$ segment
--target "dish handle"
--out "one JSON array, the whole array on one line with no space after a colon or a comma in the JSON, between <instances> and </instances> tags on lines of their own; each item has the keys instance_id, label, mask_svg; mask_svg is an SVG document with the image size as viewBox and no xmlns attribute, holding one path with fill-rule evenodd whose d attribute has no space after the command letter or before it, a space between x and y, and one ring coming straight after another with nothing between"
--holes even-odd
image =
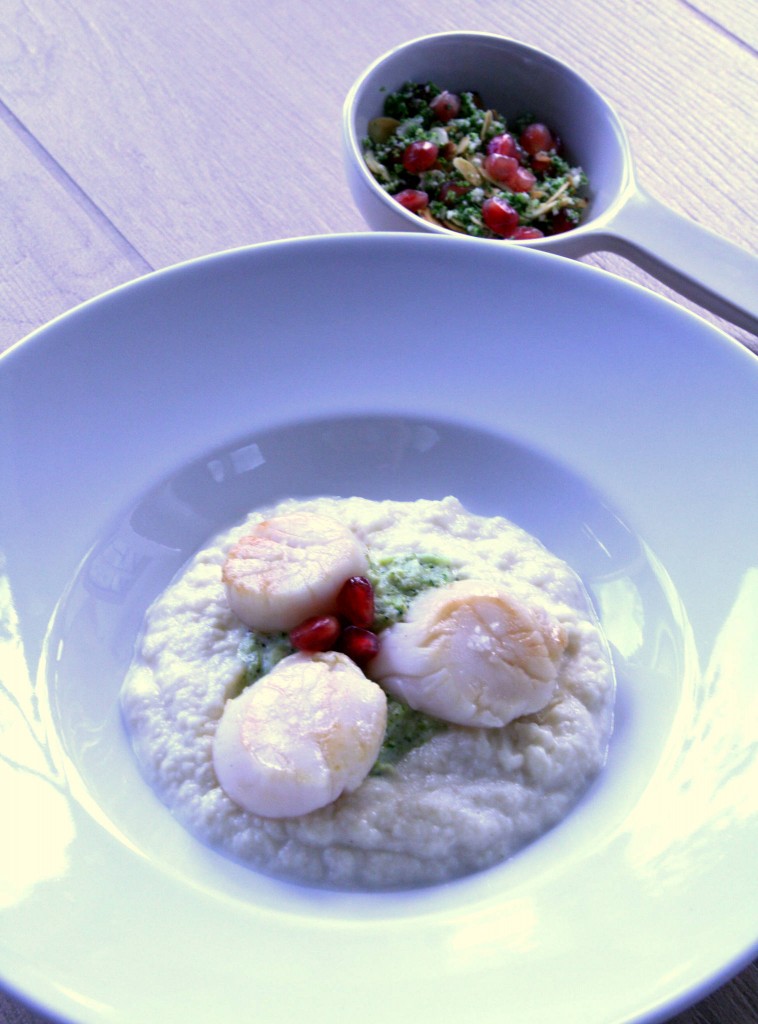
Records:
<instances>
[{"instance_id":1,"label":"dish handle","mask_svg":"<svg viewBox=\"0 0 758 1024\"><path fill-rule=\"evenodd\" d=\"M629 259L662 282L721 317L753 333L758 335L758 259L746 251L667 207L638 186L603 230L603 248Z\"/></svg>"}]
</instances>

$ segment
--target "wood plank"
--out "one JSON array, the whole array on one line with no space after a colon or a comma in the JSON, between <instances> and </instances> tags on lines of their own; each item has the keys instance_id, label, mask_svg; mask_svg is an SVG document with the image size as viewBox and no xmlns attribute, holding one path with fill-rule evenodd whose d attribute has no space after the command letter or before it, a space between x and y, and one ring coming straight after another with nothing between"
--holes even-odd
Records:
<instances>
[{"instance_id":1,"label":"wood plank","mask_svg":"<svg viewBox=\"0 0 758 1024\"><path fill-rule=\"evenodd\" d=\"M758 51L758 8L753 0L738 0L734 2L724 3L720 0L681 0L687 7L723 30L744 46L752 50L754 54Z\"/></svg>"},{"instance_id":2,"label":"wood plank","mask_svg":"<svg viewBox=\"0 0 758 1024\"><path fill-rule=\"evenodd\" d=\"M690 18L682 31L679 0L619 6L614 0L588 5L549 0L538 21L531 0L513 0L505 23L500 2L470 3L464 19L459 5L436 5L433 11L421 0L386 3L379 18L366 0L351 3L350 17L323 19L317 7L290 0L262 8L235 0L223 0L210 10L204 0L143 5L91 0L84 17L73 0L53 4L38 0L15 8L27 19L35 11L36 44L5 72L10 107L148 261L159 266L208 251L272 238L361 228L344 181L339 154L339 118L342 99L356 73L375 55L408 37L465 23L471 28L511 33L569 60L615 102L628 127L643 183L675 208L755 249L752 229L741 206L754 180L754 159L744 143L755 62L729 38L701 18ZM677 44L661 59L661 41L677 31ZM719 194L719 214L714 216L713 191Z\"/></svg>"},{"instance_id":3,"label":"wood plank","mask_svg":"<svg viewBox=\"0 0 758 1024\"><path fill-rule=\"evenodd\" d=\"M144 272L148 265L114 236L112 231L95 217L84 200L78 201L69 188L52 174L7 123L0 123L0 202L3 214L0 220L0 252L2 256L2 273L0 277L0 353L45 322L87 299Z\"/></svg>"},{"instance_id":4,"label":"wood plank","mask_svg":"<svg viewBox=\"0 0 758 1024\"><path fill-rule=\"evenodd\" d=\"M4 75L9 105L148 261L159 266L211 251L281 237L332 231L327 211L333 207L323 185L333 178L340 184L354 227L362 224L347 202L339 154L339 62L330 59L321 69L318 46L310 45L299 60L292 39L305 36L312 40L325 32L316 9L295 4L288 12L226 1L210 10L204 2L114 5L108 0L92 0L84 17L75 2L16 4L17 17L27 20L33 8L35 42ZM324 95L333 99L325 110Z\"/></svg>"},{"instance_id":5,"label":"wood plank","mask_svg":"<svg viewBox=\"0 0 758 1024\"><path fill-rule=\"evenodd\" d=\"M94 0L85 21L72 3L15 5L16 32L31 42L6 68L12 102L104 216L156 267L206 252L279 237L335 231L364 230L365 224L352 206L339 159L339 117L343 96L356 74L375 54L417 33L457 27L458 15L441 9L433 18L416 4L395 6L378 26L365 0L351 7L350 39L324 29L318 15L290 3L261 15L228 0L214 20L207 20L205 6L194 0L177 20L175 2L151 8L135 19L135 4L118 7ZM670 166L689 159L692 131L687 89L673 90L690 72L679 45L665 73L650 56L679 13L676 1L651 9L635 7L635 32L630 38L628 18L606 18L579 7L568 20L560 0L551 0L563 29L545 42L544 20L535 25L531 5L522 1L511 8L511 32L578 65L627 115L642 182L677 209L707 223L712 182L687 179L672 190ZM668 107L672 90L688 117L667 138L664 171L646 122ZM687 54L720 51L716 64L725 78L731 43L706 24L688 24ZM721 209L724 229L739 243L754 247L750 218L733 204ZM750 195L744 184L751 172L745 146L734 145L723 157L735 170L735 191ZM595 256L596 264L658 290L656 281L617 257ZM492 4L484 3L470 20L473 28L504 31ZM727 112L710 104L697 131L708 137ZM292 25L298 22L299 35L312 41L294 61L291 47ZM597 61L597 55L625 48L636 57L626 62ZM728 74L750 83L752 71L744 55ZM748 335L705 315L751 345Z\"/></svg>"}]
</instances>

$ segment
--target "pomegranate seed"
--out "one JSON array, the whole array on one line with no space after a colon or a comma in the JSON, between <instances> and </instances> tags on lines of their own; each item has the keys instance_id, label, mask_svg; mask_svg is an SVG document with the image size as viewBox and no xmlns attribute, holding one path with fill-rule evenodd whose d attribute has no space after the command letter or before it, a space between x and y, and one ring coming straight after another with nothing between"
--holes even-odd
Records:
<instances>
[{"instance_id":1,"label":"pomegranate seed","mask_svg":"<svg viewBox=\"0 0 758 1024\"><path fill-rule=\"evenodd\" d=\"M486 226L496 234L509 238L518 225L519 216L515 209L504 199L497 196L493 196L485 200L482 206L482 217Z\"/></svg>"},{"instance_id":2,"label":"pomegranate seed","mask_svg":"<svg viewBox=\"0 0 758 1024\"><path fill-rule=\"evenodd\" d=\"M410 189L406 189L396 194L392 197L408 210L415 213L425 209L428 205L429 198L427 193L421 190Z\"/></svg>"},{"instance_id":3,"label":"pomegranate seed","mask_svg":"<svg viewBox=\"0 0 758 1024\"><path fill-rule=\"evenodd\" d=\"M431 109L439 120L446 123L459 115L461 104L460 98L456 94L446 91L442 91L432 100L430 104Z\"/></svg>"},{"instance_id":4,"label":"pomegranate seed","mask_svg":"<svg viewBox=\"0 0 758 1024\"><path fill-rule=\"evenodd\" d=\"M369 661L378 653L379 643L377 635L369 630L354 626L347 626L341 634L339 642L339 650L360 666L365 664Z\"/></svg>"},{"instance_id":5,"label":"pomegranate seed","mask_svg":"<svg viewBox=\"0 0 758 1024\"><path fill-rule=\"evenodd\" d=\"M340 634L340 623L336 616L326 615L324 616L312 616L293 628L289 635L290 642L296 649L306 652L315 652L326 651L333 647Z\"/></svg>"},{"instance_id":6,"label":"pomegranate seed","mask_svg":"<svg viewBox=\"0 0 758 1024\"><path fill-rule=\"evenodd\" d=\"M356 576L348 579L343 585L337 597L337 611L354 626L369 630L374 621L374 594L372 585L366 577Z\"/></svg>"},{"instance_id":7,"label":"pomegranate seed","mask_svg":"<svg viewBox=\"0 0 758 1024\"><path fill-rule=\"evenodd\" d=\"M527 126L521 134L519 141L524 150L530 155L534 155L539 152L553 149L555 144L552 134L548 128L542 123L535 122Z\"/></svg>"},{"instance_id":8,"label":"pomegranate seed","mask_svg":"<svg viewBox=\"0 0 758 1024\"><path fill-rule=\"evenodd\" d=\"M487 150L488 154L498 154L508 156L517 156L518 152L517 144L515 139L510 133L506 132L492 138L488 144Z\"/></svg>"},{"instance_id":9,"label":"pomegranate seed","mask_svg":"<svg viewBox=\"0 0 758 1024\"><path fill-rule=\"evenodd\" d=\"M576 227L574 221L569 218L566 212L563 210L554 215L551 221L551 234L563 233Z\"/></svg>"},{"instance_id":10,"label":"pomegranate seed","mask_svg":"<svg viewBox=\"0 0 758 1024\"><path fill-rule=\"evenodd\" d=\"M472 187L449 181L442 184L439 191L439 198L443 203L450 204L458 197L467 194Z\"/></svg>"},{"instance_id":11,"label":"pomegranate seed","mask_svg":"<svg viewBox=\"0 0 758 1024\"><path fill-rule=\"evenodd\" d=\"M402 163L405 170L412 174L420 174L432 168L438 157L438 146L427 140L420 140L411 143L405 148L402 158Z\"/></svg>"},{"instance_id":12,"label":"pomegranate seed","mask_svg":"<svg viewBox=\"0 0 758 1024\"><path fill-rule=\"evenodd\" d=\"M519 226L510 237L513 240L524 240L535 239L544 237L544 233L538 228L531 226Z\"/></svg>"},{"instance_id":13,"label":"pomegranate seed","mask_svg":"<svg viewBox=\"0 0 758 1024\"><path fill-rule=\"evenodd\" d=\"M510 189L515 192L529 192L536 183L536 177L531 171L524 167L518 166L507 179L507 184Z\"/></svg>"},{"instance_id":14,"label":"pomegranate seed","mask_svg":"<svg viewBox=\"0 0 758 1024\"><path fill-rule=\"evenodd\" d=\"M497 181L505 182L509 180L519 168L519 164L515 157L504 155L497 153L492 153L487 155L484 161L484 168L488 175Z\"/></svg>"}]
</instances>

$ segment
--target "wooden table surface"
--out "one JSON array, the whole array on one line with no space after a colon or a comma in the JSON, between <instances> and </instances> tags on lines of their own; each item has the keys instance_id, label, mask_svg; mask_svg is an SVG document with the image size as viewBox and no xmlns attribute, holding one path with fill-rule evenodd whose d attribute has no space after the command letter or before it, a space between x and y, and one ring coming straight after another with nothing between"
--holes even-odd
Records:
<instances>
[{"instance_id":1,"label":"wooden table surface","mask_svg":"<svg viewBox=\"0 0 758 1024\"><path fill-rule=\"evenodd\" d=\"M756 254L756 118L758 103L758 12L754 0L546 0L539 6L531 0L401 0L310 3L305 0L153 0L1 0L0 21L0 352L77 303L150 271L211 252L280 238L366 230L349 194L341 163L340 119L343 97L367 63L393 46L422 34L459 29L496 32L543 48L581 71L614 105L628 130L641 184L669 206ZM754 965L674 1020L678 1024L755 1024L758 1020L758 965ZM682 302L758 353L758 338L685 301L624 259L599 252L584 259ZM8 1024L31 1024L45 1019L0 993L0 1019Z\"/></svg>"}]
</instances>

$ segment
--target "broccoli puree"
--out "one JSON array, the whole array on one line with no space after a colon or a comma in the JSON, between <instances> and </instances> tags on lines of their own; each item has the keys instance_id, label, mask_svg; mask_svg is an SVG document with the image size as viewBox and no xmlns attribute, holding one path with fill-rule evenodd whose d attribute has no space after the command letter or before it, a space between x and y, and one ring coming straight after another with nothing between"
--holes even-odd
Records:
<instances>
[{"instance_id":1,"label":"broccoli puree","mask_svg":"<svg viewBox=\"0 0 758 1024\"><path fill-rule=\"evenodd\" d=\"M381 630L404 618L413 599L424 590L451 582L456 578L451 562L437 556L411 554L398 557L386 557L377 562L369 560L368 577L374 590L375 608L374 631ZM406 753L428 741L435 733L445 728L445 724L408 706L388 695L388 717L384 740L371 774L384 774ZM295 650L286 633L269 634L251 630L246 633L237 650L245 668L242 685L244 689L272 670L276 664Z\"/></svg>"},{"instance_id":2,"label":"broccoli puree","mask_svg":"<svg viewBox=\"0 0 758 1024\"><path fill-rule=\"evenodd\" d=\"M370 772L371 775L382 775L392 771L393 765L411 750L425 743L436 733L448 727L445 723L412 708L388 695L387 700L387 723L384 739L377 758Z\"/></svg>"},{"instance_id":3,"label":"broccoli puree","mask_svg":"<svg viewBox=\"0 0 758 1024\"><path fill-rule=\"evenodd\" d=\"M424 590L451 582L456 578L451 563L434 555L418 555L413 553L399 557L388 557L369 564L368 577L374 589L375 611L374 630L378 631L404 618L413 599Z\"/></svg>"},{"instance_id":4,"label":"broccoli puree","mask_svg":"<svg viewBox=\"0 0 758 1024\"><path fill-rule=\"evenodd\" d=\"M253 683L273 669L275 665L285 657L293 653L294 649L286 633L279 633L269 634L251 630L246 633L239 645L238 653L245 666L244 688Z\"/></svg>"}]
</instances>

